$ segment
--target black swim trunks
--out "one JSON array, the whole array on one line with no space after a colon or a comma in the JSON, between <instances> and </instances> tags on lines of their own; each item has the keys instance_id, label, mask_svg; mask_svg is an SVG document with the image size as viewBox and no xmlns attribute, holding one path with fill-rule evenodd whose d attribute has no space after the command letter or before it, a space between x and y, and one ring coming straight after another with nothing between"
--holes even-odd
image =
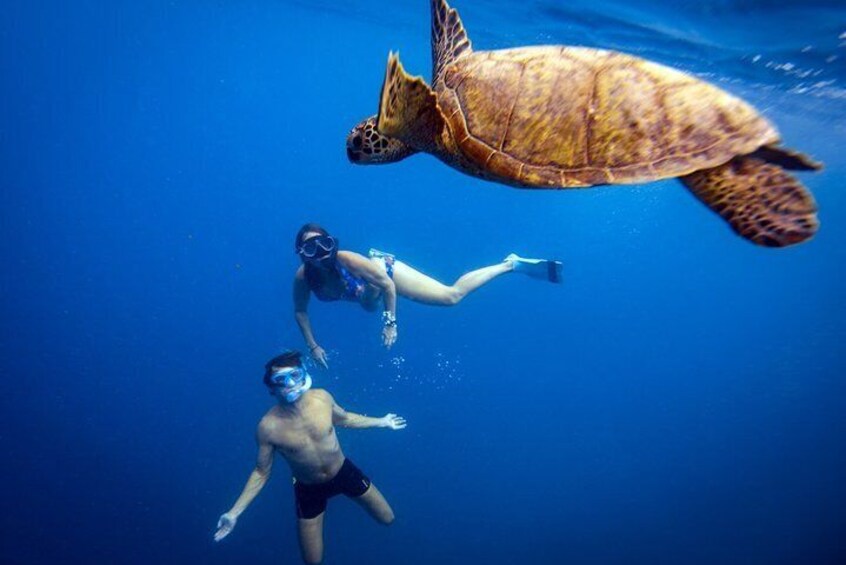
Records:
<instances>
[{"instance_id":1,"label":"black swim trunks","mask_svg":"<svg viewBox=\"0 0 846 565\"><path fill-rule=\"evenodd\" d=\"M294 489L297 517L303 519L310 519L316 517L325 511L328 499L340 494L353 498L363 495L369 488L371 483L370 479L347 458L335 476L327 482L316 484L305 484L294 479Z\"/></svg>"}]
</instances>

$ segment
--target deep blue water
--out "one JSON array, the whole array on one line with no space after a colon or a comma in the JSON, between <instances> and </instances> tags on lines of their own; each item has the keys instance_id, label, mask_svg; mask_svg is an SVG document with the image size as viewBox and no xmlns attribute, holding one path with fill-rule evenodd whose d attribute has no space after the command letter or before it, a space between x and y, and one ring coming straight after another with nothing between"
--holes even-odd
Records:
<instances>
[{"instance_id":1,"label":"deep blue water","mask_svg":"<svg viewBox=\"0 0 846 565\"><path fill-rule=\"evenodd\" d=\"M846 386L844 379L846 224L846 7L842 1L556 1L454 0L477 50L548 42L611 47L682 68L748 99L778 125L787 144L826 162L823 173L800 175L819 203L822 227L812 242L776 251L747 244L675 182L563 192L519 191L469 178L422 154L388 167L352 167L344 156L344 136L357 121L375 112L387 53L398 48L408 71L429 76L428 2L364 2L10 1L0 12L0 144L2 295L0 430L0 562L8 564L75 563L289 563L298 561L290 476L280 460L269 485L222 544L211 542L217 517L233 503L254 463L253 427L272 401L261 385L262 364L282 348L304 346L291 318L292 237L306 220L324 224L351 250L384 249L446 282L510 253L562 258L566 282L558 287L514 275L500 278L452 310L399 303L400 340L389 353L379 346L379 318L348 304L312 304L311 314L320 342L332 351L332 368L314 375L347 409L375 415L396 411L410 421L405 431L341 431L344 449L377 483L398 514L392 528L380 528L347 500L332 501L326 524L326 563L846 563Z\"/></svg>"}]
</instances>

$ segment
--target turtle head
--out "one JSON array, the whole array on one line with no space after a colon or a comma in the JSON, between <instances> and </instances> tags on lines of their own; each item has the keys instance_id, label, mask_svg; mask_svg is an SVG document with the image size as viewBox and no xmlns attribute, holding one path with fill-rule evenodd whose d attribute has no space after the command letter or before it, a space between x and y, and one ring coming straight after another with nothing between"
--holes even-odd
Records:
<instances>
[{"instance_id":1,"label":"turtle head","mask_svg":"<svg viewBox=\"0 0 846 565\"><path fill-rule=\"evenodd\" d=\"M376 126L377 117L373 116L363 121L354 127L347 136L346 145L347 156L350 162L362 165L391 163L399 161L417 152L412 147L397 139L380 134Z\"/></svg>"}]
</instances>

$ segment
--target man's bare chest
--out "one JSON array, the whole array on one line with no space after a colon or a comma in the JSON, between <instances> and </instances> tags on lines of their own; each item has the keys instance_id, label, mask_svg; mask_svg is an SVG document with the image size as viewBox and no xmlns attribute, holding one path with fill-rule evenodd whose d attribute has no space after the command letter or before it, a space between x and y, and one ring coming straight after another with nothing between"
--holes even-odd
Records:
<instances>
[{"instance_id":1,"label":"man's bare chest","mask_svg":"<svg viewBox=\"0 0 846 565\"><path fill-rule=\"evenodd\" d=\"M328 444L334 444L336 440L335 431L331 419L331 414L324 417L313 418L282 427L274 437L273 442L277 448L285 454L295 454L299 452L325 449Z\"/></svg>"}]
</instances>

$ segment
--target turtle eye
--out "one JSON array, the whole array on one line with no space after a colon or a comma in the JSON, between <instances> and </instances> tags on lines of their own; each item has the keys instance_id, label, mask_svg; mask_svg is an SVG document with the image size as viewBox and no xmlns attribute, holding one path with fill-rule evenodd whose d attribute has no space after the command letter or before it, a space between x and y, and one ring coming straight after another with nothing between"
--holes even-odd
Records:
<instances>
[{"instance_id":1,"label":"turtle eye","mask_svg":"<svg viewBox=\"0 0 846 565\"><path fill-rule=\"evenodd\" d=\"M359 149L362 145L362 140L360 135L358 135L354 137L352 142L354 147Z\"/></svg>"}]
</instances>

